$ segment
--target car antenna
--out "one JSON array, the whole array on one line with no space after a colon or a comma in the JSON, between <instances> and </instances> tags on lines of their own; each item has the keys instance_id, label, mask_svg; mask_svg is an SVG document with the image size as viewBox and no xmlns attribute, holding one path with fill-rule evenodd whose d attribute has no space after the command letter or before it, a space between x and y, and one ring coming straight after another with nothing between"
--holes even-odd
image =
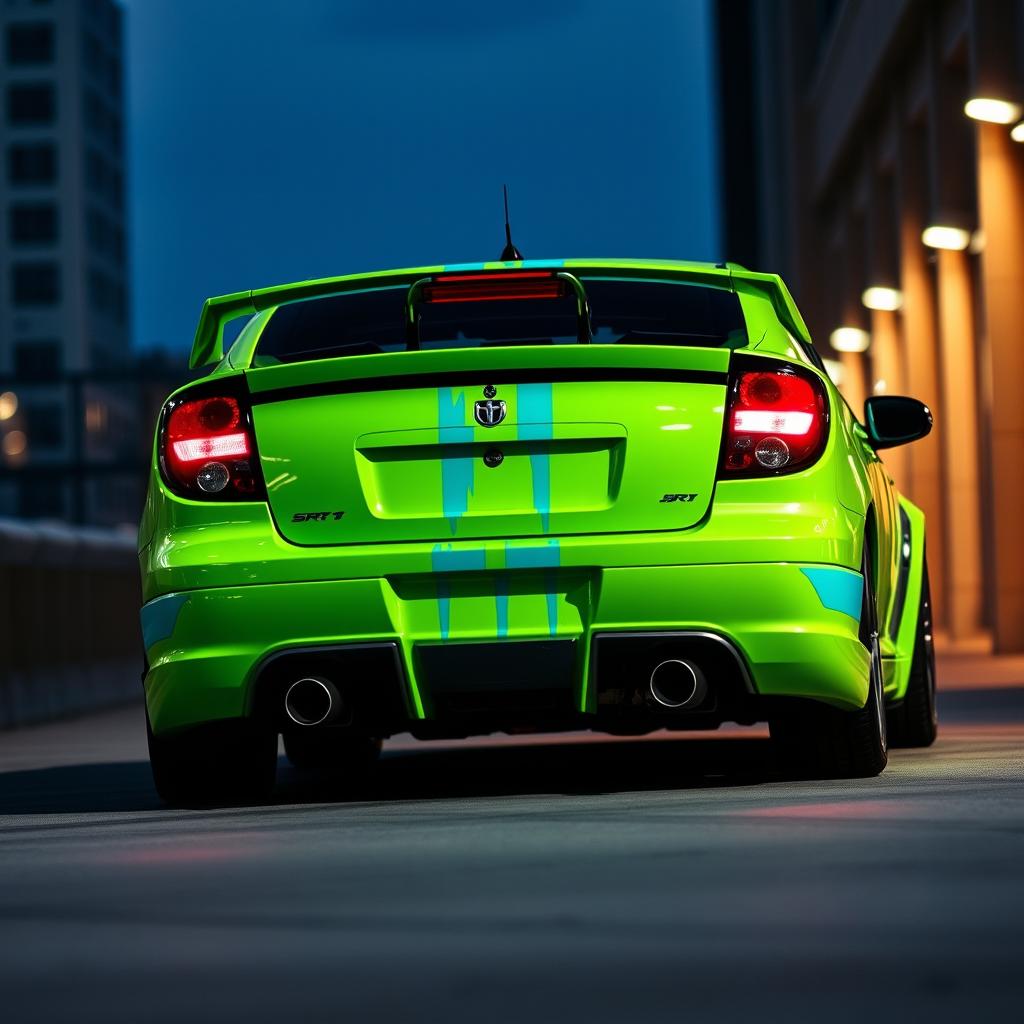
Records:
<instances>
[{"instance_id":1,"label":"car antenna","mask_svg":"<svg viewBox=\"0 0 1024 1024\"><path fill-rule=\"evenodd\" d=\"M520 261L524 258L521 253L513 243L511 233L509 214L508 185L503 185L504 200L506 244L499 259L503 262L514 261Z\"/></svg>"}]
</instances>

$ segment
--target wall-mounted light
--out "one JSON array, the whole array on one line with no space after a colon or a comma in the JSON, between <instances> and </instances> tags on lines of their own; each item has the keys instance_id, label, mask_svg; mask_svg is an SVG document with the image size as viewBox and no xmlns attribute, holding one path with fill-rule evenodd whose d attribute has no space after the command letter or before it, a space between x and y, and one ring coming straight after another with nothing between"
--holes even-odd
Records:
<instances>
[{"instance_id":1,"label":"wall-mounted light","mask_svg":"<svg viewBox=\"0 0 1024 1024\"><path fill-rule=\"evenodd\" d=\"M18 409L18 400L17 396L14 392L8 391L0 394L0 420L7 420L13 417L16 413Z\"/></svg>"},{"instance_id":2,"label":"wall-mounted light","mask_svg":"<svg viewBox=\"0 0 1024 1024\"><path fill-rule=\"evenodd\" d=\"M836 351L843 352L858 353L866 351L870 344L870 336L868 332L856 327L844 326L834 329L830 336L830 344Z\"/></svg>"},{"instance_id":3,"label":"wall-mounted light","mask_svg":"<svg viewBox=\"0 0 1024 1024\"><path fill-rule=\"evenodd\" d=\"M1012 128L1010 134L1013 140L1020 143L1024 143L1024 121L1021 121Z\"/></svg>"},{"instance_id":4,"label":"wall-mounted light","mask_svg":"<svg viewBox=\"0 0 1024 1024\"><path fill-rule=\"evenodd\" d=\"M900 290L892 287L882 286L873 286L864 290L862 294L862 303L866 308L877 311L897 311L903 307L903 296Z\"/></svg>"},{"instance_id":5,"label":"wall-mounted light","mask_svg":"<svg viewBox=\"0 0 1024 1024\"><path fill-rule=\"evenodd\" d=\"M965 102L964 111L969 118L981 121L998 124L1011 124L1020 119L1022 111L1020 105L1006 100L988 97L975 97Z\"/></svg>"},{"instance_id":6,"label":"wall-mounted light","mask_svg":"<svg viewBox=\"0 0 1024 1024\"><path fill-rule=\"evenodd\" d=\"M971 232L962 228L946 225L930 225L924 229L921 236L923 244L931 248L960 251L967 249L971 240Z\"/></svg>"},{"instance_id":7,"label":"wall-mounted light","mask_svg":"<svg viewBox=\"0 0 1024 1024\"><path fill-rule=\"evenodd\" d=\"M829 377L837 387L841 387L844 379L844 367L840 361L828 358L822 360Z\"/></svg>"}]
</instances>

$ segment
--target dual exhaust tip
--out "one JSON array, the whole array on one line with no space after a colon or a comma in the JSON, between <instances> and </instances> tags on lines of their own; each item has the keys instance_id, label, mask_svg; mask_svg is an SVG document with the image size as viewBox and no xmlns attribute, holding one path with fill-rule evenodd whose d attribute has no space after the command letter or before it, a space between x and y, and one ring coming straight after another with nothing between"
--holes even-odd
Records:
<instances>
[{"instance_id":1,"label":"dual exhaust tip","mask_svg":"<svg viewBox=\"0 0 1024 1024\"><path fill-rule=\"evenodd\" d=\"M699 706L704 700L707 694L707 683L700 669L694 663L681 659L667 659L657 664L651 673L648 684L648 695L654 703L668 710L678 711Z\"/></svg>"},{"instance_id":2,"label":"dual exhaust tip","mask_svg":"<svg viewBox=\"0 0 1024 1024\"><path fill-rule=\"evenodd\" d=\"M666 659L657 664L652 671L648 683L648 694L654 703L668 710L677 711L701 705L707 694L707 685L701 670L691 662L680 659ZM301 727L328 725L338 719L344 710L344 705L338 690L330 680L319 676L306 676L291 683L286 692L284 701L285 711L290 721Z\"/></svg>"},{"instance_id":3,"label":"dual exhaust tip","mask_svg":"<svg viewBox=\"0 0 1024 1024\"><path fill-rule=\"evenodd\" d=\"M327 725L337 720L343 711L343 702L335 685L327 678L316 676L299 678L289 686L285 694L284 703L285 711L290 721L299 726L306 727Z\"/></svg>"}]
</instances>

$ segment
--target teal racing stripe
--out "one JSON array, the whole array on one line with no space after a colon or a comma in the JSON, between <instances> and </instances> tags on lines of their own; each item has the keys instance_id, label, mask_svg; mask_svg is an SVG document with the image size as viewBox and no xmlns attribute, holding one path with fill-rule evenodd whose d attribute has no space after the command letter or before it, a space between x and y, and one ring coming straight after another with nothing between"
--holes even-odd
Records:
<instances>
[{"instance_id":1,"label":"teal racing stripe","mask_svg":"<svg viewBox=\"0 0 1024 1024\"><path fill-rule=\"evenodd\" d=\"M450 544L446 547L436 543L432 550L432 569L437 575L452 572L481 570L485 568L486 553L484 548L467 549L453 548ZM451 591L449 580L440 575L436 583L440 633L442 640L448 640L450 633Z\"/></svg>"},{"instance_id":2,"label":"teal racing stripe","mask_svg":"<svg viewBox=\"0 0 1024 1024\"><path fill-rule=\"evenodd\" d=\"M552 438L553 426L553 386L549 383L519 384L517 390L517 437L526 440L546 440ZM549 532L551 500L550 457L547 452L538 452L530 455L534 507L540 513L543 533Z\"/></svg>"},{"instance_id":3,"label":"teal racing stripe","mask_svg":"<svg viewBox=\"0 0 1024 1024\"><path fill-rule=\"evenodd\" d=\"M514 545L510 542L505 542L505 551L506 567L510 569L533 568L551 568L560 566L560 544L558 539L552 537L539 545Z\"/></svg>"},{"instance_id":4,"label":"teal racing stripe","mask_svg":"<svg viewBox=\"0 0 1024 1024\"><path fill-rule=\"evenodd\" d=\"M559 269L565 266L565 259L528 259L519 261L499 261L493 265L486 262L447 264L442 267L442 273L483 272L498 265L506 268L525 269Z\"/></svg>"},{"instance_id":5,"label":"teal racing stripe","mask_svg":"<svg viewBox=\"0 0 1024 1024\"><path fill-rule=\"evenodd\" d=\"M150 601L141 608L140 615L144 646L147 651L155 644L170 637L173 633L181 610L188 599L188 594L169 594Z\"/></svg>"},{"instance_id":6,"label":"teal racing stripe","mask_svg":"<svg viewBox=\"0 0 1024 1024\"><path fill-rule=\"evenodd\" d=\"M556 635L557 629L558 601L558 576L555 570L560 564L560 545L558 539L553 538L540 545L513 546L506 542L505 548L506 566L510 569L533 568L545 568L552 570L545 574L545 598L549 632L552 636Z\"/></svg>"},{"instance_id":7,"label":"teal racing stripe","mask_svg":"<svg viewBox=\"0 0 1024 1024\"><path fill-rule=\"evenodd\" d=\"M504 638L508 636L509 628L509 595L508 580L505 575L499 574L495 581L496 630L497 637Z\"/></svg>"},{"instance_id":8,"label":"teal racing stripe","mask_svg":"<svg viewBox=\"0 0 1024 1024\"><path fill-rule=\"evenodd\" d=\"M459 520L468 509L468 499L473 490L474 460L470 457L451 457L443 456L441 461L443 514L448 520L452 535L456 533ZM443 444L470 444L473 439L473 427L466 426L465 395L461 394L455 399L452 388L438 388L438 401L439 442Z\"/></svg>"},{"instance_id":9,"label":"teal racing stripe","mask_svg":"<svg viewBox=\"0 0 1024 1024\"><path fill-rule=\"evenodd\" d=\"M864 579L861 574L846 569L819 567L800 569L813 586L823 606L847 615L859 622L861 616Z\"/></svg>"}]
</instances>

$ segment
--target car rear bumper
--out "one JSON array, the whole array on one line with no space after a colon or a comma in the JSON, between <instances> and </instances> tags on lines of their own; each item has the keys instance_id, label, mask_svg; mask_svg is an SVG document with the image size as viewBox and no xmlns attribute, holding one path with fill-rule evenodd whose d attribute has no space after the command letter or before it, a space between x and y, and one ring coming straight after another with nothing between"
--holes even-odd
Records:
<instances>
[{"instance_id":1,"label":"car rear bumper","mask_svg":"<svg viewBox=\"0 0 1024 1024\"><path fill-rule=\"evenodd\" d=\"M147 655L146 698L154 732L161 733L209 721L253 714L270 664L282 667L293 652L364 650L391 652L372 669L362 668L358 686L363 691L393 687L398 693L374 693L411 727L427 726L448 714L451 693L500 689L509 708L516 707L516 672L501 664L522 664L520 675L533 676L528 653L562 680L566 707L583 725L598 726L610 662L593 657L603 635L655 634L650 644L637 637L636 673L642 678L664 635L706 634L724 641L751 698L803 697L847 708L862 707L867 697L868 655L859 638L861 575L839 566L775 563L589 568L561 566L541 547L520 558L499 567L440 552L429 573L389 577L196 589L167 594L143 606L142 621ZM509 647L532 642L560 647Z\"/></svg>"}]
</instances>

